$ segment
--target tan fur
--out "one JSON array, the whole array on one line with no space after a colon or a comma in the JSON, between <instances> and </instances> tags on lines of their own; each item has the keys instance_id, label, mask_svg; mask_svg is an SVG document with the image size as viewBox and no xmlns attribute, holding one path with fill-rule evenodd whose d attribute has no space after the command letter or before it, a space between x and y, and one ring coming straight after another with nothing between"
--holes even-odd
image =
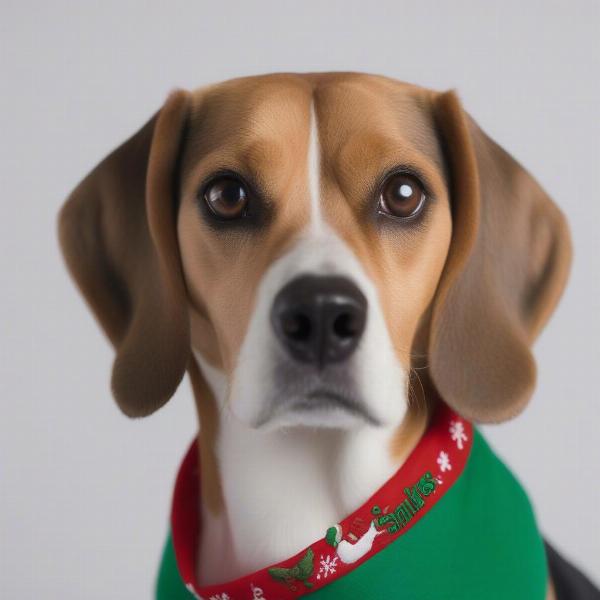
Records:
<instances>
[{"instance_id":1,"label":"tan fur","mask_svg":"<svg viewBox=\"0 0 600 600\"><path fill-rule=\"evenodd\" d=\"M431 316L431 333L428 346L429 374L445 401L467 417L475 421L496 422L513 417L523 409L530 397L535 383L536 370L531 345L557 304L566 283L571 257L570 239L566 222L561 212L531 175L506 152L491 140L463 110L455 93L449 92L434 98L434 113L450 171L450 192L453 199L453 238Z\"/></svg>"},{"instance_id":2,"label":"tan fur","mask_svg":"<svg viewBox=\"0 0 600 600\"><path fill-rule=\"evenodd\" d=\"M252 312L254 293L265 270L292 242L309 218L306 161L310 104L310 87L304 82L283 76L282 81L245 83L217 86L194 98L187 143L182 160L182 176L178 229L185 278L191 301L196 313L192 326L192 338L200 341L199 351L210 346L219 352L205 357L230 375ZM258 182L265 195L274 205L275 218L268 228L252 234L212 231L199 216L197 193L201 181L212 172L225 167ZM214 338L209 339L195 331L203 326L201 316L205 316L214 332Z\"/></svg>"},{"instance_id":3,"label":"tan fur","mask_svg":"<svg viewBox=\"0 0 600 600\"><path fill-rule=\"evenodd\" d=\"M401 86L380 78L351 77L340 81L323 75L305 80L283 76L279 78L241 80L239 87L226 83L195 95L182 164L182 180L178 227L184 274L192 305L191 338L210 363L231 373L252 312L255 291L265 270L294 240L308 222L310 204L307 186L306 158L310 124L309 109L314 96L320 137L321 159L326 168L321 175L323 217L356 254L377 287L398 357L407 369L411 366L411 347L419 321L433 297L450 242L451 218L442 169L443 159L432 125L429 92L412 86ZM276 217L266 230L242 236L210 230L198 216L197 191L201 181L212 171L227 168L259 181L267 197L272 200ZM370 210L377 200L373 182L395 165L414 165L423 171L431 185L434 199L425 223L418 228L390 226L380 235ZM425 427L426 413L414 411L400 428L391 450L398 461Z\"/></svg>"},{"instance_id":4,"label":"tan fur","mask_svg":"<svg viewBox=\"0 0 600 600\"><path fill-rule=\"evenodd\" d=\"M202 434L199 438L198 451L200 470L202 474L201 501L215 515L220 513L223 507L223 497L215 451L215 443L219 433L219 427L218 408L213 393L202 376L195 361L191 359L188 369L196 403L197 412L202 426Z\"/></svg>"},{"instance_id":5,"label":"tan fur","mask_svg":"<svg viewBox=\"0 0 600 600\"><path fill-rule=\"evenodd\" d=\"M112 387L122 410L133 416L148 415L171 397L188 365L202 425L201 456L205 502L216 512L222 503L214 446L218 422L214 398L190 357L190 342L210 364L231 375L254 307L256 289L267 268L293 244L310 219L307 162L311 105L317 116L322 167L320 198L322 216L353 251L376 287L398 359L412 371L415 401L389 450L400 461L421 434L428 418L424 405L440 396L467 418L492 422L513 416L525 405L534 384L535 368L529 347L555 306L566 281L570 257L569 235L562 215L531 176L477 127L452 92L441 94L381 77L353 73L283 74L233 80L189 93L177 92L141 130L106 159L76 188L60 215L60 238L69 267L117 352ZM257 184L270 207L272 220L255 231L214 231L198 211L198 186L217 169L235 170ZM375 218L378 180L395 165L418 169L432 193L425 217L415 225L403 225Z\"/></svg>"}]
</instances>

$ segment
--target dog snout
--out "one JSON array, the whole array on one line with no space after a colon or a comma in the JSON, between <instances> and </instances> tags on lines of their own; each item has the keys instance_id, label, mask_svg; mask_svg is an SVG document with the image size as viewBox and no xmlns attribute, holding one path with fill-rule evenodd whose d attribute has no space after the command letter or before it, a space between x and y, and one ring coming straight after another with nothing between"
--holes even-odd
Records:
<instances>
[{"instance_id":1,"label":"dog snout","mask_svg":"<svg viewBox=\"0 0 600 600\"><path fill-rule=\"evenodd\" d=\"M367 318L367 299L355 283L345 277L331 276L301 275L288 283L279 291L274 301L271 312L271 321L276 335L285 349L295 360L309 364L321 369L328 364L345 360L354 352L364 331Z\"/></svg>"}]
</instances>

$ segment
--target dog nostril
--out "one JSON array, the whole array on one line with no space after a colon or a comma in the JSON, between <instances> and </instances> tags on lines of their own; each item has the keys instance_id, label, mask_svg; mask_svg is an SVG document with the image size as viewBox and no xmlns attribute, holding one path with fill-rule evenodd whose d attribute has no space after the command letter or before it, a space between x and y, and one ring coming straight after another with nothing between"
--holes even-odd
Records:
<instances>
[{"instance_id":1,"label":"dog nostril","mask_svg":"<svg viewBox=\"0 0 600 600\"><path fill-rule=\"evenodd\" d=\"M305 314L295 312L297 313L290 313L284 316L281 324L283 333L289 338L295 341L307 341L310 337L312 328L310 318Z\"/></svg>"},{"instance_id":2,"label":"dog nostril","mask_svg":"<svg viewBox=\"0 0 600 600\"><path fill-rule=\"evenodd\" d=\"M349 279L339 276L301 275L286 284L275 297L270 314L271 325L282 346L294 360L311 364L320 369L328 364L342 361L349 357L357 347L365 328L367 311L367 300L358 287Z\"/></svg>"},{"instance_id":3,"label":"dog nostril","mask_svg":"<svg viewBox=\"0 0 600 600\"><path fill-rule=\"evenodd\" d=\"M333 323L333 332L340 338L344 339L351 338L357 335L361 329L358 321L354 315L350 313L343 313L336 317Z\"/></svg>"}]
</instances>

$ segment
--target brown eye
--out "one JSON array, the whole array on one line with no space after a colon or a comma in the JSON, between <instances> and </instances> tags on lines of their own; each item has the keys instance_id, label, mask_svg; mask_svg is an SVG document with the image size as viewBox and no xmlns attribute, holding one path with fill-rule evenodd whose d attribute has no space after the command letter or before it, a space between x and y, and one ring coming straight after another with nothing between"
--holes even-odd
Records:
<instances>
[{"instance_id":1,"label":"brown eye","mask_svg":"<svg viewBox=\"0 0 600 600\"><path fill-rule=\"evenodd\" d=\"M381 189L378 212L400 218L407 218L416 216L422 209L425 203L426 195L422 184L415 176L405 173L396 173L389 176L384 183Z\"/></svg>"},{"instance_id":2,"label":"brown eye","mask_svg":"<svg viewBox=\"0 0 600 600\"><path fill-rule=\"evenodd\" d=\"M221 219L228 220L239 218L245 215L248 202L248 193L243 183L239 179L228 175L219 177L211 181L204 191L204 200L212 212Z\"/></svg>"}]
</instances>

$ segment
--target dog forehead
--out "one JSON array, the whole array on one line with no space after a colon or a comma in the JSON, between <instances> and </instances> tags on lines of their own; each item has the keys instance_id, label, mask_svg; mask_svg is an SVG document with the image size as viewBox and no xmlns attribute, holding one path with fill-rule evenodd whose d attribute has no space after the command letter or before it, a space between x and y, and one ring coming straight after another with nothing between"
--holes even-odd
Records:
<instances>
[{"instance_id":1,"label":"dog forehead","mask_svg":"<svg viewBox=\"0 0 600 600\"><path fill-rule=\"evenodd\" d=\"M316 88L315 93L315 105L318 115L321 146L331 160L354 162L352 158L362 158L367 154L382 156L389 154L399 157L407 150L413 150L432 159L439 166L443 166L433 119L432 102L435 92L409 84L377 76L365 76L347 79L334 80Z\"/></svg>"},{"instance_id":2,"label":"dog forehead","mask_svg":"<svg viewBox=\"0 0 600 600\"><path fill-rule=\"evenodd\" d=\"M243 154L276 161L279 155L305 151L313 114L316 115L319 134L323 144L322 153L339 156L340 149L347 144L360 145L362 138L378 139L383 146L386 140L402 140L424 146L430 155L435 144L429 108L432 91L385 77L358 73L310 73L306 74L275 74L234 79L192 92L192 106L187 137L188 152L195 160L216 150L224 154Z\"/></svg>"}]
</instances>

